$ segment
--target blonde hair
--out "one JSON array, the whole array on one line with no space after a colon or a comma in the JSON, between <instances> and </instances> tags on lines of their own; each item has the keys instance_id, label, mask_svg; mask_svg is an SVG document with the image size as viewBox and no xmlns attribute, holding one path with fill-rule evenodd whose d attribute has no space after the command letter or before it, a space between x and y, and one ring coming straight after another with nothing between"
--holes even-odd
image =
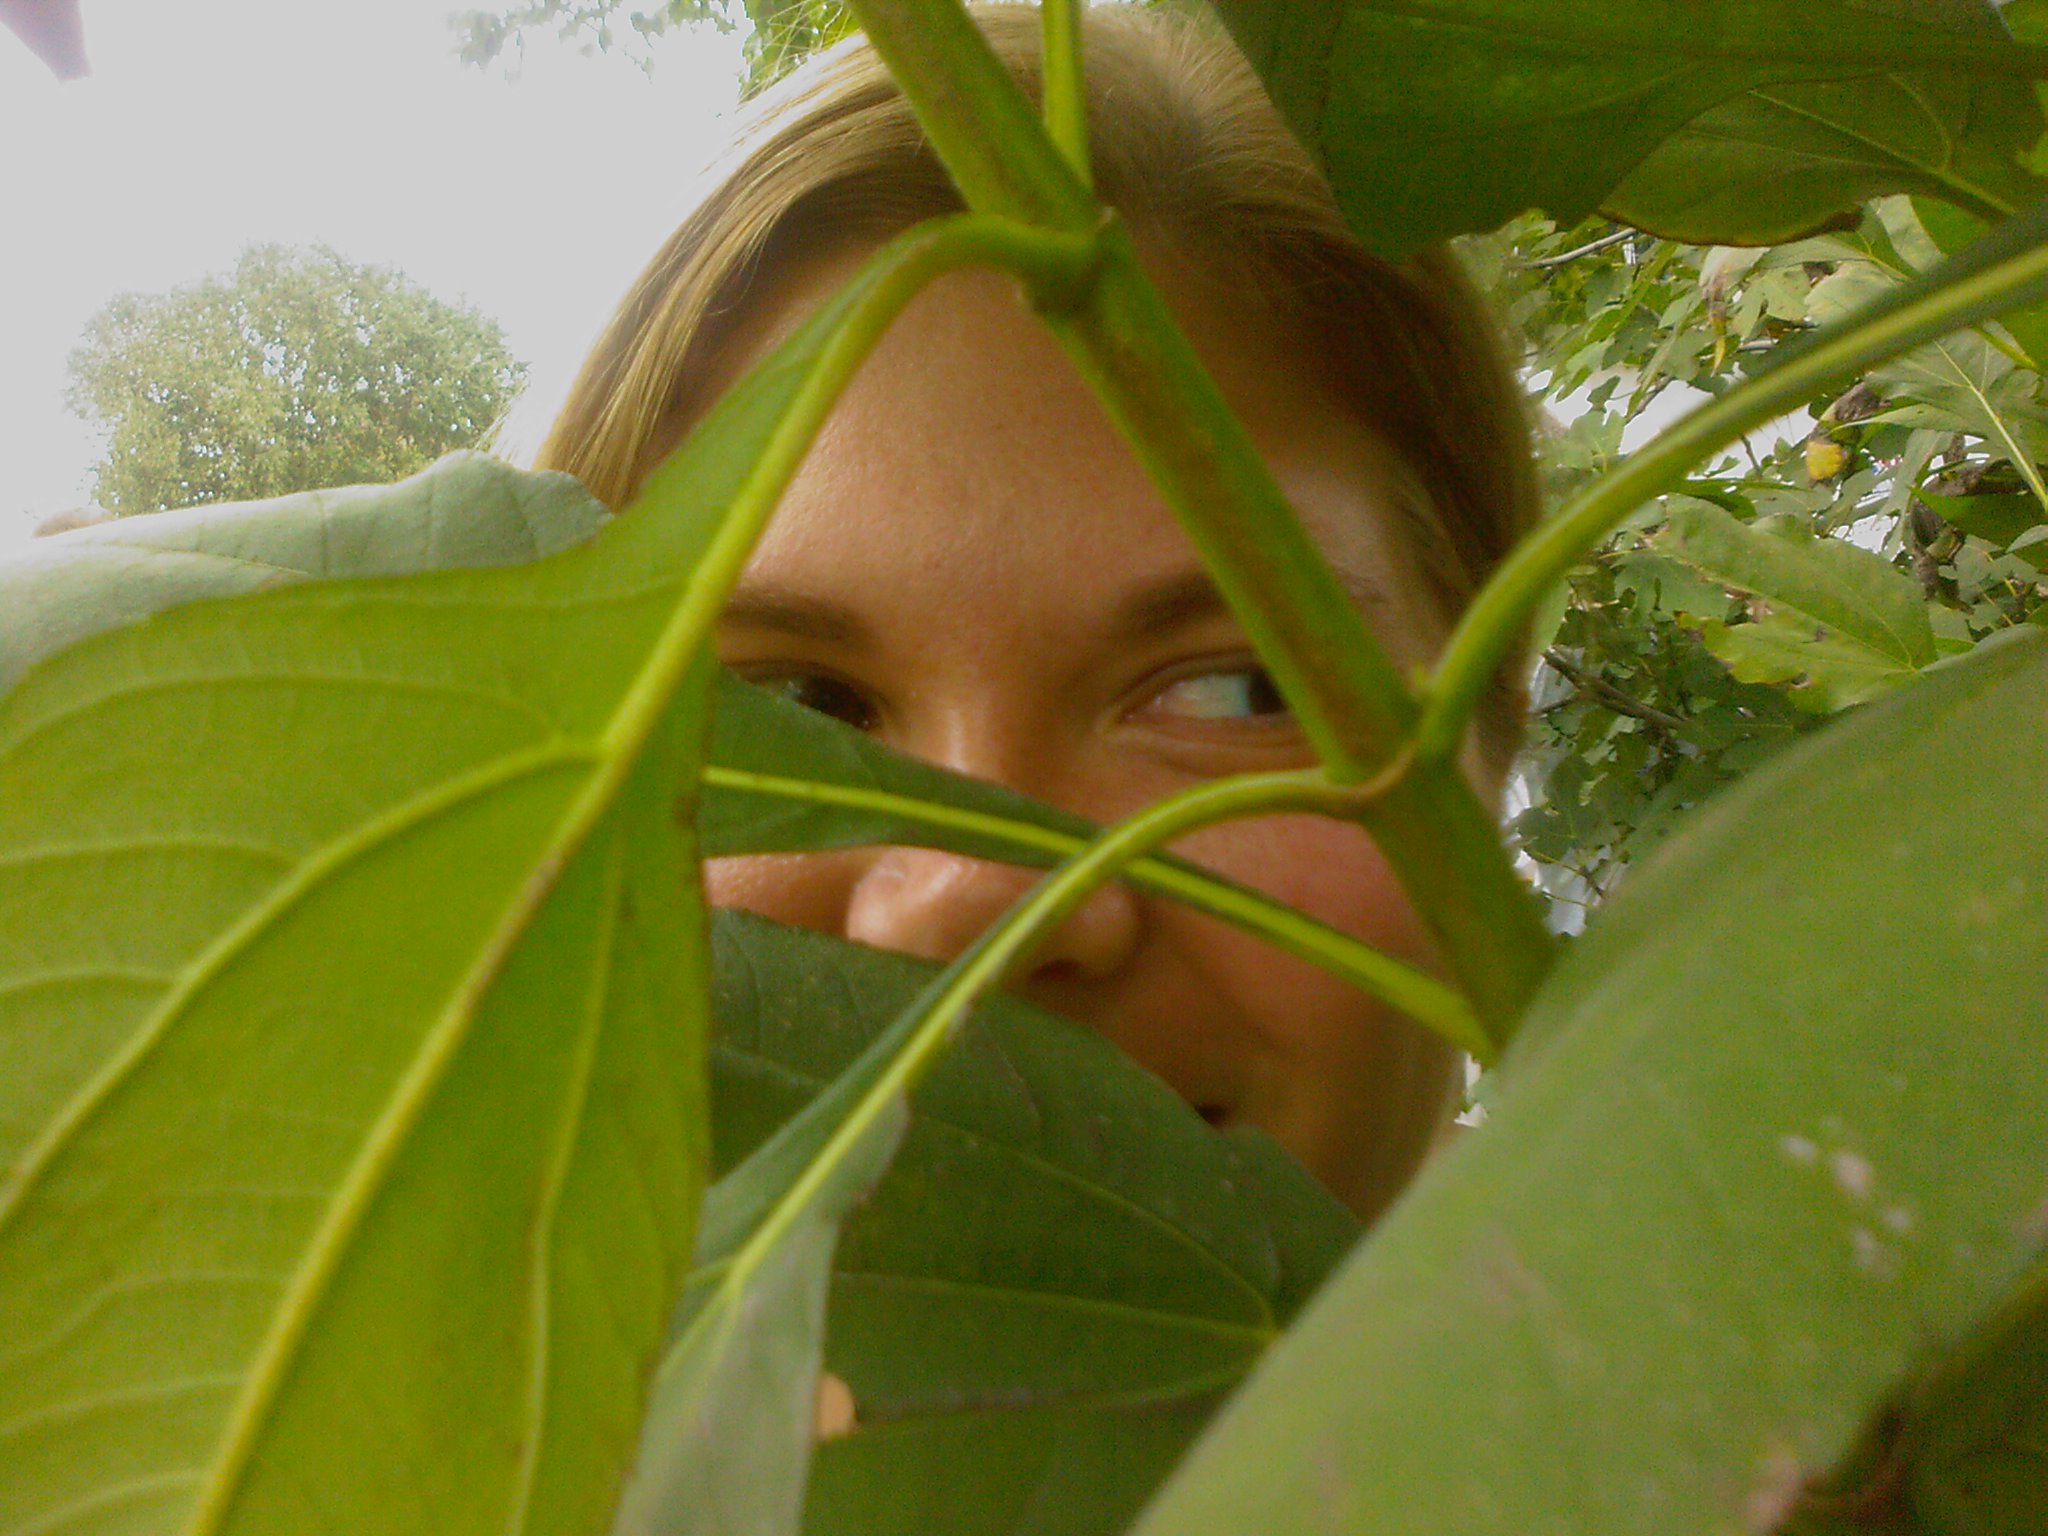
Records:
<instances>
[{"instance_id":1,"label":"blonde hair","mask_svg":"<svg viewBox=\"0 0 2048 1536\"><path fill-rule=\"evenodd\" d=\"M1433 247L1396 266L1373 256L1348 232L1325 180L1272 107L1252 70L1220 31L1185 14L1121 5L1084 12L1091 156L1098 195L1132 225L1201 263L1229 262L1232 285L1321 340L1325 351L1304 361L1358 407L1361 423L1393 450L1408 487L1400 514L1437 611L1451 617L1538 513L1538 496L1523 400L1490 318L1450 251ZM585 364L537 456L537 466L572 472L609 506L624 505L675 438L675 428L709 407L701 387L756 282L796 260L886 238L922 219L963 206L886 68L860 38L816 58L763 101L731 173L671 236L634 284ZM998 54L1035 97L1040 73L1038 13L1032 5L978 5L975 18ZM1507 681L1481 713L1482 755L1502 769L1520 737L1520 688Z\"/></svg>"}]
</instances>

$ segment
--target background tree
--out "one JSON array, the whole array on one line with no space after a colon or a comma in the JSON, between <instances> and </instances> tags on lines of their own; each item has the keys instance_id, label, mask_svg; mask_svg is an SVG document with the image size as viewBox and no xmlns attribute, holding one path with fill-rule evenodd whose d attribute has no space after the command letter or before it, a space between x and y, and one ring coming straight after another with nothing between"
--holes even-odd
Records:
<instances>
[{"instance_id":1,"label":"background tree","mask_svg":"<svg viewBox=\"0 0 2048 1536\"><path fill-rule=\"evenodd\" d=\"M522 388L527 368L508 352L498 323L471 307L441 301L395 270L351 263L327 247L302 250L263 244L244 250L233 272L165 293L119 295L89 322L85 343L70 357L71 408L109 429L107 456L96 469L97 500L111 512L128 514L212 501L262 498L321 486L390 481L411 473L449 451L482 443Z\"/></svg>"}]
</instances>

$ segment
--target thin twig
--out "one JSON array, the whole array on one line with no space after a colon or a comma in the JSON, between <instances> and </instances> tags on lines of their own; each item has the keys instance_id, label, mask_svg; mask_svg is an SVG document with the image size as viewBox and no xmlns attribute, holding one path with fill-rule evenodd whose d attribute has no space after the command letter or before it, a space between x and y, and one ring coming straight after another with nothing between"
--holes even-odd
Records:
<instances>
[{"instance_id":1,"label":"thin twig","mask_svg":"<svg viewBox=\"0 0 2048 1536\"><path fill-rule=\"evenodd\" d=\"M1616 711L1642 721L1668 736L1681 735L1686 725L1685 721L1635 699L1603 678L1572 661L1555 647L1543 652L1543 661L1580 689Z\"/></svg>"},{"instance_id":2,"label":"thin twig","mask_svg":"<svg viewBox=\"0 0 2048 1536\"><path fill-rule=\"evenodd\" d=\"M1550 270L1625 242L1633 238L1638 232L1633 229L1622 229L1555 256L1520 263L1525 270Z\"/></svg>"}]
</instances>

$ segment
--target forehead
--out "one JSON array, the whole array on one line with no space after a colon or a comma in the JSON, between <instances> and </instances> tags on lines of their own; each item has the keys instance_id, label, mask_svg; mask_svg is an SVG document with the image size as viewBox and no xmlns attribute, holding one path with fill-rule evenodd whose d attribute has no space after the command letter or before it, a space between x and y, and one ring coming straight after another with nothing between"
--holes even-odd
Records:
<instances>
[{"instance_id":1,"label":"forehead","mask_svg":"<svg viewBox=\"0 0 2048 1536\"><path fill-rule=\"evenodd\" d=\"M911 604L920 596L1003 596L1054 621L1190 569L1194 552L1139 463L1053 338L1003 274L968 270L939 279L906 308L841 397L757 550L749 582L876 604L885 593ZM1404 535L1404 480L1380 438L1324 382L1309 332L1234 302L1219 276L1155 249L1146 260L1189 337L1326 555L1354 590L1376 593L1369 616L1397 651L1419 661L1441 635ZM765 354L849 276L866 249L806 263L757 286L749 309L721 349L708 385L720 389Z\"/></svg>"}]
</instances>

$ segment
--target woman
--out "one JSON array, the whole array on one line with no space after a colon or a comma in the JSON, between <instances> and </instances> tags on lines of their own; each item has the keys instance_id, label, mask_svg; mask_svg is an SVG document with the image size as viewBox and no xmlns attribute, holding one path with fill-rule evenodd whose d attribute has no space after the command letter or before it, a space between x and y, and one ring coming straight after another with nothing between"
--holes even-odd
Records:
<instances>
[{"instance_id":1,"label":"woman","mask_svg":"<svg viewBox=\"0 0 2048 1536\"><path fill-rule=\"evenodd\" d=\"M1107 822L1204 777L1308 764L1314 757L1139 465L1006 278L974 271L942 278L909 306L838 404L755 554L721 628L720 657L744 674L912 753ZM1519 393L1472 295L1445 252L1390 269L1349 238L1326 187L1226 40L1179 17L1122 7L1088 13L1086 52L1096 188L1132 229L1148 268L1323 550L1397 660L1426 662L1461 603L1532 515L1534 495ZM734 171L653 259L595 350L539 456L620 506L702 412L891 234L961 205L877 59L857 44L817 60L777 96ZM1104 1032L1213 1121L1263 1127L1368 1220L1408 1181L1453 1105L1460 1062L1450 1047L1341 983L1212 919L1121 886L1100 891L1047 943L1018 991ZM930 850L888 848L716 860L707 871L713 900L936 961L955 955L1035 878L1028 872ZM1424 931L1364 833L1344 823L1274 815L1189 836L1177 851L1399 955L1428 960ZM1469 768L1496 800L1519 725L1513 688L1490 700ZM1035 91L1039 40L1035 9L991 6L977 16L1002 58Z\"/></svg>"}]
</instances>

